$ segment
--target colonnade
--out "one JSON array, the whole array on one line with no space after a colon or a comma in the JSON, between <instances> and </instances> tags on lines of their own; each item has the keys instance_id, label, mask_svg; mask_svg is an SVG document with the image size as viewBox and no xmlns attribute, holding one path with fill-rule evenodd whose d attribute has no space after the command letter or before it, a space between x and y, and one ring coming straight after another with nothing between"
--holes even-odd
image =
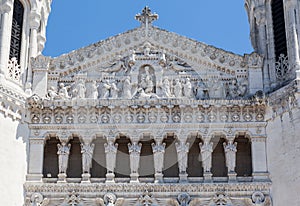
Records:
<instances>
[{"instance_id":1,"label":"colonnade","mask_svg":"<svg viewBox=\"0 0 300 206\"><path fill-rule=\"evenodd\" d=\"M74 164L81 167L76 169L77 173L81 171L81 182L90 182L91 174L92 162L98 158L102 158L102 173L106 173L103 177L107 183L114 183L116 177L129 177L131 183L139 182L140 177L141 165L147 165L153 168L153 174L148 174L154 178L153 182L162 183L169 175L167 170L173 168L173 174L179 174L177 178L179 182L185 182L189 181L189 177L198 174L203 180L203 182L212 182L216 176L218 177L222 168L226 168L226 172L228 181L233 182L237 181L237 167L244 168L248 168L247 172L238 175L241 176L252 176L253 180L258 180L268 178L266 162L266 158L265 137L253 137L249 138L249 144L245 147L241 147L242 143L239 142L240 137L236 136L227 137L214 135L210 137L198 137L181 139L176 137L175 135L171 137L172 141L167 142L167 138L158 138L150 139L151 143L143 141L141 138L130 138L126 137L116 138L88 137L75 137L77 136L62 137L56 136L51 138L55 140L49 148L49 142L42 138L30 138L30 154L29 171L27 177L27 181L41 181L45 178L52 178L58 176L57 182L67 182L68 169L74 170ZM117 168L119 164L128 167L129 173L121 175ZM44 166L46 165L58 168L48 173ZM142 150L148 146L147 158L145 158ZM251 156L245 162L245 155L242 150L248 150L247 156ZM102 143L95 145L96 139L103 139ZM127 140L125 143L119 144L120 139ZM199 159L195 161L190 158L197 158L197 155ZM176 168L177 172L174 172L174 165ZM244 155L239 158L236 158L240 155ZM241 139L247 139L245 136ZM195 171L196 167L199 172ZM47 163L44 162L48 158Z\"/></svg>"}]
</instances>

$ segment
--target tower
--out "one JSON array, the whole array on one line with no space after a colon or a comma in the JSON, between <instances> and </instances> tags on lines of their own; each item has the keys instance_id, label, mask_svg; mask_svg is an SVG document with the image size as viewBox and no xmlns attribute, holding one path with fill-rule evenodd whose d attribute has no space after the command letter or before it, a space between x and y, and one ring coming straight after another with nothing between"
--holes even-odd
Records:
<instances>
[{"instance_id":1,"label":"tower","mask_svg":"<svg viewBox=\"0 0 300 206\"><path fill-rule=\"evenodd\" d=\"M25 176L27 172L27 167L28 127L24 120L25 115L24 111L25 107L25 101L31 89L31 70L30 59L39 55L44 47L46 36L45 29L50 9L51 0L1 0L0 3L0 129L1 133L0 137L2 142L0 148L1 152L0 163L3 166L0 172L1 182L0 190L4 192L0 202L1 205L20 205L24 202L23 193L23 185L25 181Z\"/></svg>"},{"instance_id":2,"label":"tower","mask_svg":"<svg viewBox=\"0 0 300 206\"><path fill-rule=\"evenodd\" d=\"M295 0L245 0L245 6L248 14L250 26L250 38L255 51L263 55L265 59L263 70L264 87L264 91L268 92L287 84L296 78L296 74L299 69L299 25L299 1Z\"/></svg>"}]
</instances>

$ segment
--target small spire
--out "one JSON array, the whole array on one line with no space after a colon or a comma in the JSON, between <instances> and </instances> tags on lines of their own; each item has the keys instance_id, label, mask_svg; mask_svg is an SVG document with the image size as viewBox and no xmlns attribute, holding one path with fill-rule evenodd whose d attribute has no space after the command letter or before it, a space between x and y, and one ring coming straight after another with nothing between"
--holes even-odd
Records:
<instances>
[{"instance_id":1,"label":"small spire","mask_svg":"<svg viewBox=\"0 0 300 206\"><path fill-rule=\"evenodd\" d=\"M153 13L152 13L150 8L147 5L142 11L141 15L140 13L135 16L135 19L141 22L141 25L146 27L147 29L150 23L150 25L151 25L153 21L157 20L159 16L157 15L159 14Z\"/></svg>"}]
</instances>

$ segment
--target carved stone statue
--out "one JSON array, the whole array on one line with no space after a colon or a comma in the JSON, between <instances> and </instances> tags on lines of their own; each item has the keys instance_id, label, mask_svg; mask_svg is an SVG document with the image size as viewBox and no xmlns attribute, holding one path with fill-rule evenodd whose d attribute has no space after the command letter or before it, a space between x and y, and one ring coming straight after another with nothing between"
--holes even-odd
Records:
<instances>
[{"instance_id":1,"label":"carved stone statue","mask_svg":"<svg viewBox=\"0 0 300 206\"><path fill-rule=\"evenodd\" d=\"M104 200L105 206L115 206L116 198L116 196L112 193L108 193L104 195Z\"/></svg>"},{"instance_id":2,"label":"carved stone statue","mask_svg":"<svg viewBox=\"0 0 300 206\"><path fill-rule=\"evenodd\" d=\"M133 144L128 143L128 147L130 156L130 163L131 173L138 173L140 157L141 150L142 144L140 143L138 144L137 142L133 142Z\"/></svg>"},{"instance_id":3,"label":"carved stone statue","mask_svg":"<svg viewBox=\"0 0 300 206\"><path fill-rule=\"evenodd\" d=\"M96 145L92 144L88 144L84 143L86 144L81 144L82 161L82 165L83 173L89 173L89 171L92 166L92 162L94 147Z\"/></svg>"},{"instance_id":4,"label":"carved stone statue","mask_svg":"<svg viewBox=\"0 0 300 206\"><path fill-rule=\"evenodd\" d=\"M227 145L224 141L223 145L226 159L226 165L228 169L228 172L235 172L236 162L237 143L238 142L233 143L233 141L229 141Z\"/></svg>"},{"instance_id":5,"label":"carved stone statue","mask_svg":"<svg viewBox=\"0 0 300 206\"><path fill-rule=\"evenodd\" d=\"M66 99L70 98L69 94L68 93L68 88L69 90L70 86L65 86L64 83L60 83L59 86L58 92L58 96L62 99Z\"/></svg>"},{"instance_id":6,"label":"carved stone statue","mask_svg":"<svg viewBox=\"0 0 300 206\"><path fill-rule=\"evenodd\" d=\"M102 87L101 98L105 99L109 98L111 86L108 79L107 81L106 79L102 85Z\"/></svg>"},{"instance_id":7,"label":"carved stone statue","mask_svg":"<svg viewBox=\"0 0 300 206\"><path fill-rule=\"evenodd\" d=\"M190 143L179 142L181 143L176 142L175 144L177 152L178 163L179 169L180 174L185 174L186 172L188 160L189 144Z\"/></svg>"},{"instance_id":8,"label":"carved stone statue","mask_svg":"<svg viewBox=\"0 0 300 206\"><path fill-rule=\"evenodd\" d=\"M119 90L116 84L116 83L113 82L111 85L111 89L110 87L111 91L111 98L116 99L118 98L118 94Z\"/></svg>"},{"instance_id":9,"label":"carved stone statue","mask_svg":"<svg viewBox=\"0 0 300 206\"><path fill-rule=\"evenodd\" d=\"M152 143L152 147L154 158L154 163L155 173L162 173L163 169L164 162L164 158L165 148L166 144L164 142L163 144L159 143L156 144Z\"/></svg>"},{"instance_id":10,"label":"carved stone statue","mask_svg":"<svg viewBox=\"0 0 300 206\"><path fill-rule=\"evenodd\" d=\"M221 80L215 79L209 87L210 88L209 90L209 94L210 98L221 99L225 97L225 90L223 82Z\"/></svg>"},{"instance_id":11,"label":"carved stone statue","mask_svg":"<svg viewBox=\"0 0 300 206\"><path fill-rule=\"evenodd\" d=\"M169 78L165 78L163 81L162 86L162 97L171 98L174 96L171 94L171 88L170 83L168 79Z\"/></svg>"},{"instance_id":12,"label":"carved stone statue","mask_svg":"<svg viewBox=\"0 0 300 206\"><path fill-rule=\"evenodd\" d=\"M199 144L201 154L202 164L203 169L205 173L211 172L212 162L213 143L205 141L204 144L200 143Z\"/></svg>"},{"instance_id":13,"label":"carved stone statue","mask_svg":"<svg viewBox=\"0 0 300 206\"><path fill-rule=\"evenodd\" d=\"M132 85L129 77L128 77L124 80L123 87L123 92L122 97L125 99L131 99L132 97L132 90L131 92L132 88Z\"/></svg>"},{"instance_id":14,"label":"carved stone statue","mask_svg":"<svg viewBox=\"0 0 300 206\"><path fill-rule=\"evenodd\" d=\"M174 92L175 97L177 98L181 98L183 96L182 89L183 89L182 85L180 81L180 79L175 79Z\"/></svg>"},{"instance_id":15,"label":"carved stone statue","mask_svg":"<svg viewBox=\"0 0 300 206\"><path fill-rule=\"evenodd\" d=\"M87 98L97 99L98 97L98 88L97 83L96 81L92 81L91 86L90 84L90 89L88 91L86 97L87 95Z\"/></svg>"},{"instance_id":16,"label":"carved stone statue","mask_svg":"<svg viewBox=\"0 0 300 206\"><path fill-rule=\"evenodd\" d=\"M51 86L46 95L46 98L50 100L56 99L58 96L58 95L55 88L52 86Z\"/></svg>"},{"instance_id":17,"label":"carved stone statue","mask_svg":"<svg viewBox=\"0 0 300 206\"><path fill-rule=\"evenodd\" d=\"M141 82L141 87L144 89L145 93L153 93L154 89L153 77L152 76L150 73L149 68L150 70L149 66L145 66L145 74L142 75Z\"/></svg>"},{"instance_id":18,"label":"carved stone statue","mask_svg":"<svg viewBox=\"0 0 300 206\"><path fill-rule=\"evenodd\" d=\"M108 173L113 173L115 168L116 162L116 156L117 152L118 144L113 145L115 144L111 141L107 141L109 142L104 144L106 157L106 168Z\"/></svg>"},{"instance_id":19,"label":"carved stone statue","mask_svg":"<svg viewBox=\"0 0 300 206\"><path fill-rule=\"evenodd\" d=\"M183 88L184 92L184 97L189 98L193 98L194 94L193 96L192 85L189 78L186 78L186 81Z\"/></svg>"},{"instance_id":20,"label":"carved stone statue","mask_svg":"<svg viewBox=\"0 0 300 206\"><path fill-rule=\"evenodd\" d=\"M71 144L66 145L66 142L62 142L61 144L57 144L58 149L57 153L58 155L59 169L59 173L63 173L65 174L67 170L68 165L68 161L71 147Z\"/></svg>"},{"instance_id":21,"label":"carved stone statue","mask_svg":"<svg viewBox=\"0 0 300 206\"><path fill-rule=\"evenodd\" d=\"M77 84L76 84L74 89L73 92L74 96L73 97L81 98L85 98L86 89L84 80L82 79L80 79Z\"/></svg>"},{"instance_id":22,"label":"carved stone statue","mask_svg":"<svg viewBox=\"0 0 300 206\"><path fill-rule=\"evenodd\" d=\"M207 87L202 80L199 80L196 85L195 90L196 98L197 100L202 99L207 99L209 98L208 89Z\"/></svg>"}]
</instances>

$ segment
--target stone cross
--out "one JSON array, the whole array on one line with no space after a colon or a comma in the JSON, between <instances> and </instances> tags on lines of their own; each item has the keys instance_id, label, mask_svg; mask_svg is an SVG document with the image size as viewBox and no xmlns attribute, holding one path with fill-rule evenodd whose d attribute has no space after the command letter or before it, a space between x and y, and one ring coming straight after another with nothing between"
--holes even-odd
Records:
<instances>
[{"instance_id":1,"label":"stone cross","mask_svg":"<svg viewBox=\"0 0 300 206\"><path fill-rule=\"evenodd\" d=\"M150 26L148 25L153 23L152 22L158 19L158 15L154 13L152 13L150 8L147 6L142 10L142 14L137 14L135 17L135 19L141 22L141 25L146 27L147 28Z\"/></svg>"}]
</instances>

